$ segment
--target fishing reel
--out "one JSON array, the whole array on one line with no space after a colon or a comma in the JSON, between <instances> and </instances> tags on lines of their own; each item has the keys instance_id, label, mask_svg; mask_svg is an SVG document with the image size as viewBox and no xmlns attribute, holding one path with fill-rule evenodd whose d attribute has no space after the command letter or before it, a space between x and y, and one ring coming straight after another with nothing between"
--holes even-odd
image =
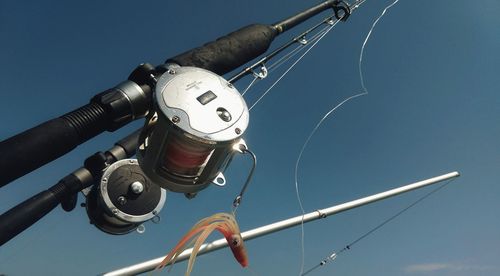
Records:
<instances>
[{"instance_id":1,"label":"fishing reel","mask_svg":"<svg viewBox=\"0 0 500 276\"><path fill-rule=\"evenodd\" d=\"M192 67L182 67L173 65L168 67L167 71L158 79L154 95L154 107L148 116L139 139L137 154L140 167L147 177L156 184L171 191L185 193L189 198L212 183L222 186L226 182L223 173L229 164L235 152L240 152L247 147L241 137L248 126L249 118L249 111L243 98L230 82L216 74L200 68Z\"/></svg>"},{"instance_id":2,"label":"fishing reel","mask_svg":"<svg viewBox=\"0 0 500 276\"><path fill-rule=\"evenodd\" d=\"M151 220L156 221L166 199L166 190L183 193L189 198L212 183L221 186L225 185L226 181L223 173L230 163L235 153L246 153L250 151L241 137L248 126L249 112L246 104L239 92L226 80L210 71L193 67L178 67L171 67L158 79L154 96L154 109L149 113L138 140L137 159L123 159L106 167L100 180L87 193L86 209L92 224L104 232L117 235L128 233L136 229L140 232L144 222ZM249 181L249 177L237 199L238 204Z\"/></svg>"},{"instance_id":3,"label":"fishing reel","mask_svg":"<svg viewBox=\"0 0 500 276\"><path fill-rule=\"evenodd\" d=\"M123 159L112 164L106 168L99 182L88 192L85 206L91 222L99 229L107 233L117 235L126 234L137 229L138 232L143 232L144 228L143 223L149 220L154 222L159 220L159 214L166 200L166 191L153 183L144 175L135 159Z\"/></svg>"}]
</instances>

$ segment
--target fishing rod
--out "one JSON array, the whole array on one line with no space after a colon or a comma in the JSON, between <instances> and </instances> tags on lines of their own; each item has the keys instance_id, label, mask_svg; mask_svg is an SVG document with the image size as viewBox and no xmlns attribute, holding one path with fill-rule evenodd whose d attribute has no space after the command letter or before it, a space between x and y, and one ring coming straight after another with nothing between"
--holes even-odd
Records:
<instances>
[{"instance_id":1,"label":"fishing rod","mask_svg":"<svg viewBox=\"0 0 500 276\"><path fill-rule=\"evenodd\" d=\"M114 146L103 152L97 152L86 159L83 166L63 178L55 185L35 195L12 208L0 216L0 246L4 244L31 226L61 204L62 208L68 213L76 207L78 193L82 191L99 182L104 174L118 171L113 166L134 155L140 130L133 133L116 142ZM142 222L152 218L148 215L152 210L134 210L134 215L120 220L112 219L111 206L107 211L96 201L100 194L97 188L87 192L87 199L86 207L92 224L104 231L113 234L121 234L135 230ZM165 192L143 180L139 182L133 180L130 191L123 193L128 201L123 204L116 204L116 209L124 211L132 205L146 205L152 202L157 212L163 207ZM108 185L105 192L111 194L116 193L124 184L119 185ZM129 178L134 169L128 169L121 166L122 175ZM129 219L135 216L144 220ZM128 166L132 166L131 162L126 162ZM143 185L142 189L136 185Z\"/></svg>"},{"instance_id":2,"label":"fishing rod","mask_svg":"<svg viewBox=\"0 0 500 276\"><path fill-rule=\"evenodd\" d=\"M345 21L360 0L351 5L339 0L326 1L271 25L255 24L244 27L214 41L167 59L165 63L155 67L147 63L141 64L131 73L126 81L93 97L87 105L0 142L0 152L4 156L0 161L0 187L66 154L79 145L105 131L114 131L134 120L146 118L144 128L126 138L127 154L118 156L111 154L112 150L89 157L83 167L64 178L54 186L19 204L0 216L1 234L1 245L32 225L60 204L67 211L73 210L76 203L76 192L86 189L87 211L92 223L105 232L112 234L123 234L137 228L140 223L155 217L163 205L161 198L164 189L183 193L190 199L210 184L223 186L226 182L222 173L229 164L235 152L248 153L253 159L254 164L247 180L233 203L237 208L255 167L256 159L241 137L248 124L248 111L245 104L232 84L253 70L255 64L229 81L219 77L258 57L266 52L276 37L322 12L331 9L334 13L299 36L303 37L333 19ZM118 174L133 163L135 168L129 169L158 185L155 195L157 204L146 210L141 210L142 217L130 221L130 211L126 209L141 193L133 194L138 182L117 183L115 187L102 176ZM193 99L182 98L171 106L164 106L158 99L171 97L171 91L183 86L188 90L203 90L201 95L195 98L198 109L190 114L187 110ZM222 100L222 105L216 111L215 122L210 123L208 128L201 127L193 128L185 122L206 122L207 113L203 107ZM261 64L271 59L299 40L297 36L256 63ZM88 167L89 159L101 157L99 166ZM123 193L107 200L102 196L115 190ZM126 165L120 160L131 157L137 152L138 162L131 160ZM205 84L200 83L200 79L211 79ZM179 108L186 113L178 113ZM231 119L239 115L239 119Z\"/></svg>"},{"instance_id":3,"label":"fishing rod","mask_svg":"<svg viewBox=\"0 0 500 276\"><path fill-rule=\"evenodd\" d=\"M428 186L436 184L440 182L456 178L460 176L459 172L452 172L424 180L396 188L358 199L322 209L276 222L240 233L244 240L249 240L280 231L309 222L325 218L329 216L353 209L372 203L408 192ZM116 276L135 275L154 270L164 258L164 256L101 274L104 276ZM203 244L197 255L205 254L228 246L226 239L223 238L206 244ZM182 252L177 259L177 262L189 259L193 248L189 248Z\"/></svg>"},{"instance_id":4,"label":"fishing rod","mask_svg":"<svg viewBox=\"0 0 500 276\"><path fill-rule=\"evenodd\" d=\"M255 68L259 66L263 66L265 63L279 54L294 44L303 41L305 36L316 30L321 26L325 24L332 24L331 22L335 17L337 20L346 21L351 13L351 9L349 5L342 2L338 2L344 4L342 5L333 6L334 14L335 15L326 17L324 20L317 24L295 37L291 40L270 53L264 57L243 70L229 79L229 82L234 82L251 73L252 73ZM283 29L288 24L284 23L278 23L273 26L278 29ZM287 20L283 21L287 23Z\"/></svg>"},{"instance_id":5,"label":"fishing rod","mask_svg":"<svg viewBox=\"0 0 500 276\"><path fill-rule=\"evenodd\" d=\"M4 186L16 179L68 153L81 144L105 131L112 132L135 120L146 117L154 112L154 104L153 95L158 79L167 72L174 72L171 66L196 67L208 70L218 75L223 75L256 58L266 52L275 38L312 17L328 9L333 9L336 14L342 11L347 11L348 6L345 2L337 0L328 0L272 25L258 24L249 25L197 48L192 49L173 57L167 59L165 63L156 67L149 64L141 64L130 74L127 80L116 86L94 96L89 103L75 110L41 124L0 142L0 151L3 157L0 161L0 187Z\"/></svg>"}]
</instances>

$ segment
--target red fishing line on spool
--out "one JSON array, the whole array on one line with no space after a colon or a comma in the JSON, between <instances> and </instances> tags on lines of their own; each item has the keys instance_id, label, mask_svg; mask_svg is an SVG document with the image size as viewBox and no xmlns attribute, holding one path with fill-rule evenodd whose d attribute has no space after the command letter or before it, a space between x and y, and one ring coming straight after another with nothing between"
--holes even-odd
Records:
<instances>
[{"instance_id":1,"label":"red fishing line on spool","mask_svg":"<svg viewBox=\"0 0 500 276\"><path fill-rule=\"evenodd\" d=\"M208 160L213 151L213 149L200 144L194 144L185 139L183 140L173 134L168 140L164 156L163 168L173 174L181 176L194 177L200 175Z\"/></svg>"}]
</instances>

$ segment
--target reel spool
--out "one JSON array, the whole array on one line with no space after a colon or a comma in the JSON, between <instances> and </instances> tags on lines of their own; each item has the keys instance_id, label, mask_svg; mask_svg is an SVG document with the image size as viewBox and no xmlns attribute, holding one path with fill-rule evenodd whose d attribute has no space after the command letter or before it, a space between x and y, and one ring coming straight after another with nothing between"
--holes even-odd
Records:
<instances>
[{"instance_id":1,"label":"reel spool","mask_svg":"<svg viewBox=\"0 0 500 276\"><path fill-rule=\"evenodd\" d=\"M125 159L116 162L109 166L105 171L99 183L94 186L87 196L86 207L88 215L92 223L99 229L107 233L117 235L126 234L134 230L144 222L157 217L165 202L166 198L166 191L153 183L145 177L138 164L137 160L131 159Z\"/></svg>"},{"instance_id":2,"label":"reel spool","mask_svg":"<svg viewBox=\"0 0 500 276\"><path fill-rule=\"evenodd\" d=\"M228 81L212 72L200 68L190 67L172 67L158 79L154 96L154 110L148 117L140 137L137 157L140 165L146 176L156 184L175 192L180 192L191 195L205 188L212 182L218 185L225 185L225 180L222 173L228 165L232 157L239 147L234 145L244 144L241 138L248 125L249 113L246 103L238 91Z\"/></svg>"}]
</instances>

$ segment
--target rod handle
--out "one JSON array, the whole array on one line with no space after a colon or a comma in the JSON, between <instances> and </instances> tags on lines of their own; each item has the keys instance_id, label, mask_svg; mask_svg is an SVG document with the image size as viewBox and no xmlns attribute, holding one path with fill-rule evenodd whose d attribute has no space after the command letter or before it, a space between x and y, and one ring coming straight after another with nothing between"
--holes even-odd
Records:
<instances>
[{"instance_id":1,"label":"rod handle","mask_svg":"<svg viewBox=\"0 0 500 276\"><path fill-rule=\"evenodd\" d=\"M213 72L219 75L223 75L252 60L267 51L277 34L276 29L268 25L254 24L242 28L227 35L219 38L200 47L192 49L167 60L166 63L174 63L183 66L193 66L202 68Z\"/></svg>"},{"instance_id":2,"label":"rod handle","mask_svg":"<svg viewBox=\"0 0 500 276\"><path fill-rule=\"evenodd\" d=\"M67 121L62 118L56 118L41 124L12 137L0 142L0 152L3 156L0 159L0 188L13 180L18 178L48 163L69 152L81 143L78 134L75 130Z\"/></svg>"},{"instance_id":3,"label":"rod handle","mask_svg":"<svg viewBox=\"0 0 500 276\"><path fill-rule=\"evenodd\" d=\"M26 200L0 216L0 246L4 244L35 223L55 208L60 203L53 192L49 190L46 190Z\"/></svg>"},{"instance_id":4,"label":"rod handle","mask_svg":"<svg viewBox=\"0 0 500 276\"><path fill-rule=\"evenodd\" d=\"M63 178L56 184L48 189L37 194L12 208L0 216L0 246L28 228L50 212L63 201L68 199L69 196L77 194L84 186L88 182L92 182L92 177L86 169L81 168Z\"/></svg>"}]
</instances>

